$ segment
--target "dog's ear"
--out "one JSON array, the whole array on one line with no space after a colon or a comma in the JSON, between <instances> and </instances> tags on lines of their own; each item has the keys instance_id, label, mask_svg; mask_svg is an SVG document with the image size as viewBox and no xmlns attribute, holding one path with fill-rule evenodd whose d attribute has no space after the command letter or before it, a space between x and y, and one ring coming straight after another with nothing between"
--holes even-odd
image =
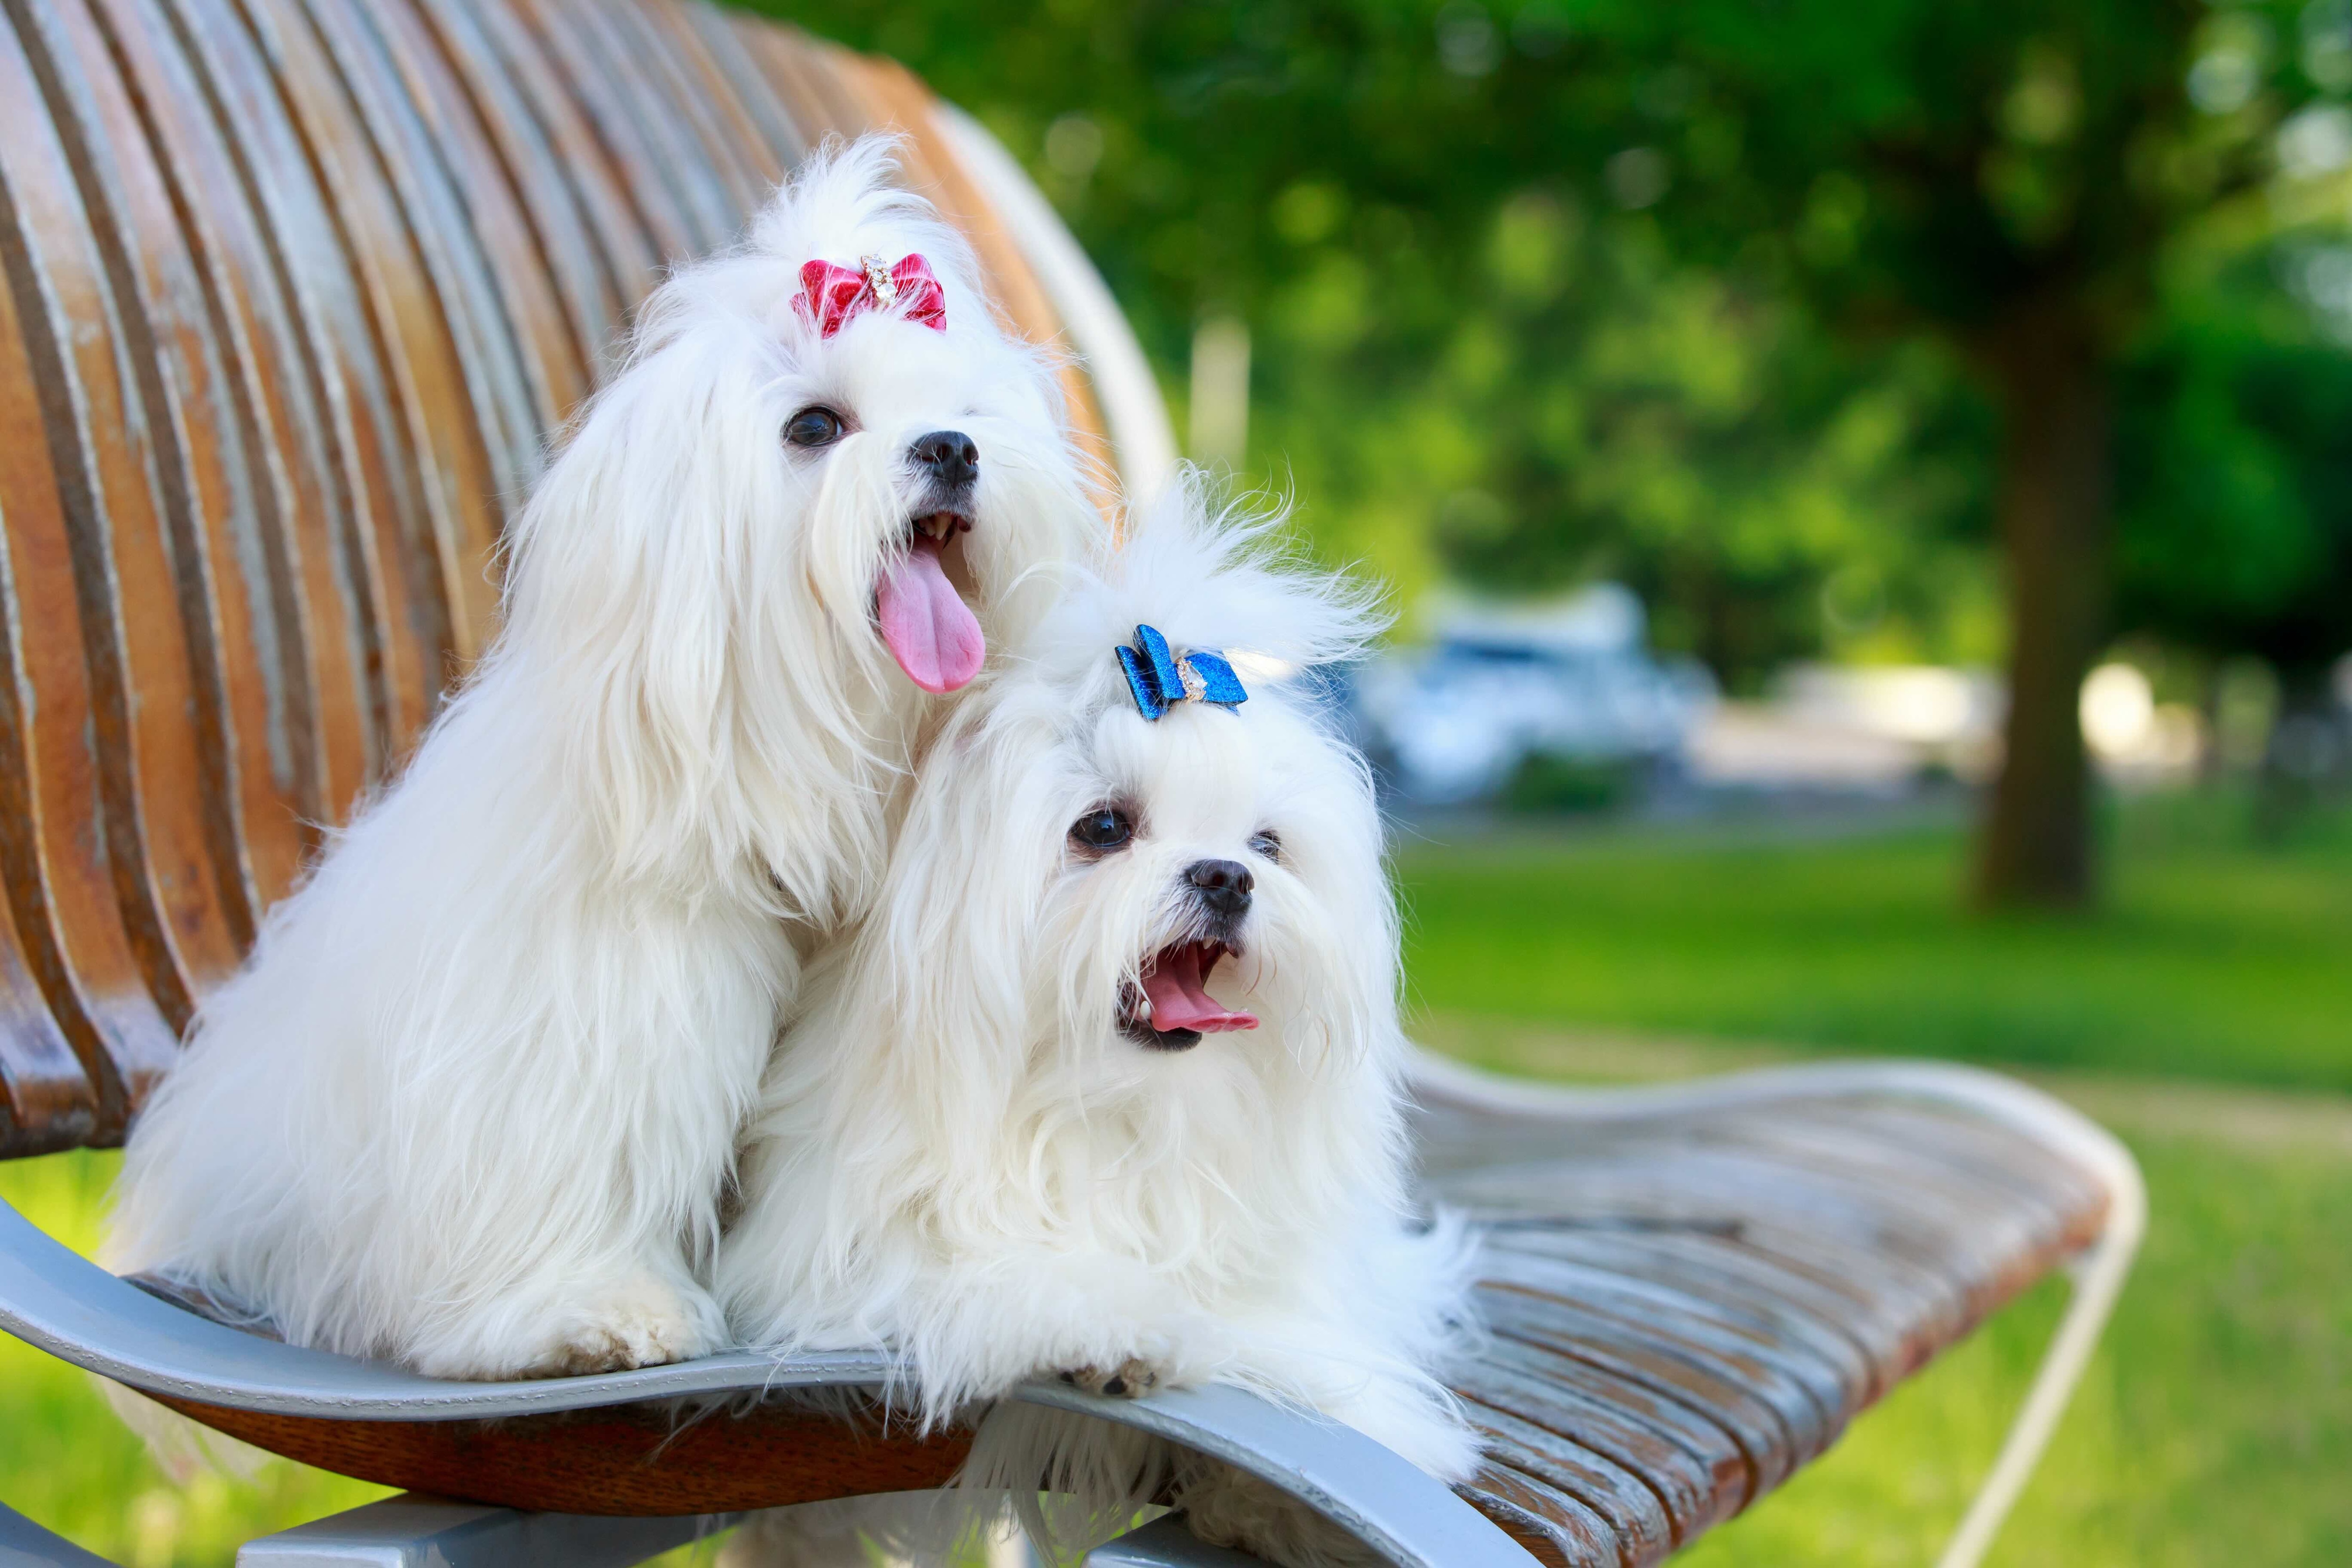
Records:
<instances>
[{"instance_id":1,"label":"dog's ear","mask_svg":"<svg viewBox=\"0 0 2352 1568\"><path fill-rule=\"evenodd\" d=\"M1042 951L1046 889L1061 861L1068 763L1061 742L1048 723L990 710L985 694L955 716L921 766L879 901L859 942L857 984L868 1003L858 1016L888 1021L888 1050L951 1140L958 1121L987 1121L1009 1096L1038 1026L1031 987L1053 960Z\"/></svg>"},{"instance_id":2,"label":"dog's ear","mask_svg":"<svg viewBox=\"0 0 2352 1568\"><path fill-rule=\"evenodd\" d=\"M787 482L758 354L711 333L682 335L636 361L594 399L562 447L513 529L501 660L518 668L569 750L564 787L580 789L625 870L693 878L717 871L710 859L742 847L726 843L730 828L742 832L743 742L732 642L746 615L786 568L770 534L788 510Z\"/></svg>"},{"instance_id":3,"label":"dog's ear","mask_svg":"<svg viewBox=\"0 0 2352 1568\"><path fill-rule=\"evenodd\" d=\"M1022 648L1077 579L1076 563L1084 562L1107 532L1104 515L1086 470L1086 458L1051 414L1041 393L1018 416L984 416L971 424L985 456L981 484L989 525L964 536L965 559L982 595L982 616L992 647ZM1034 371L1028 355L1008 350L1006 383Z\"/></svg>"}]
</instances>

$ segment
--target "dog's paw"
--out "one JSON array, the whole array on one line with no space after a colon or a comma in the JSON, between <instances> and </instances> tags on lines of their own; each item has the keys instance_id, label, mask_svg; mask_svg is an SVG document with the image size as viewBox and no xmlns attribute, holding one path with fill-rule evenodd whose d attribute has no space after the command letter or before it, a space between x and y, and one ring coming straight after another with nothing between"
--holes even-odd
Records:
<instances>
[{"instance_id":1,"label":"dog's paw","mask_svg":"<svg viewBox=\"0 0 2352 1568\"><path fill-rule=\"evenodd\" d=\"M542 1359L541 1368L545 1375L572 1376L632 1369L688 1360L707 1353L715 1347L702 1320L675 1289L647 1275L632 1280L581 1313Z\"/></svg>"},{"instance_id":2,"label":"dog's paw","mask_svg":"<svg viewBox=\"0 0 2352 1568\"><path fill-rule=\"evenodd\" d=\"M1090 1366L1063 1371L1058 1374L1061 1380L1090 1393L1116 1398L1139 1398L1152 1392L1161 1381L1159 1370L1150 1363L1130 1357L1114 1370L1107 1372Z\"/></svg>"}]
</instances>

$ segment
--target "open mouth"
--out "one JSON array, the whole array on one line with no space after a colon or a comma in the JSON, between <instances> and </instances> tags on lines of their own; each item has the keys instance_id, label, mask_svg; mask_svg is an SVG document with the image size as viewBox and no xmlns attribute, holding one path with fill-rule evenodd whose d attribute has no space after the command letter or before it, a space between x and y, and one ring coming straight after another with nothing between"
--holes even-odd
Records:
<instances>
[{"instance_id":1,"label":"open mouth","mask_svg":"<svg viewBox=\"0 0 2352 1568\"><path fill-rule=\"evenodd\" d=\"M1250 1013L1229 1010L1206 993L1205 981L1224 956L1239 952L1220 942L1181 942L1160 950L1142 968L1139 984L1123 988L1117 1026L1131 1040L1156 1049L1182 1050L1196 1045L1203 1034L1257 1028L1259 1020Z\"/></svg>"},{"instance_id":2,"label":"open mouth","mask_svg":"<svg viewBox=\"0 0 2352 1568\"><path fill-rule=\"evenodd\" d=\"M956 534L970 531L973 525L972 520L963 512L952 510L941 510L910 519L908 525L910 538L919 537L928 538L943 546Z\"/></svg>"},{"instance_id":3,"label":"open mouth","mask_svg":"<svg viewBox=\"0 0 2352 1568\"><path fill-rule=\"evenodd\" d=\"M985 640L976 617L950 580L943 566L944 552L952 541L973 527L970 516L951 510L939 510L909 519L904 553L887 565L876 593L876 616L886 645L908 679L926 691L943 694L964 686L978 673L986 655Z\"/></svg>"}]
</instances>

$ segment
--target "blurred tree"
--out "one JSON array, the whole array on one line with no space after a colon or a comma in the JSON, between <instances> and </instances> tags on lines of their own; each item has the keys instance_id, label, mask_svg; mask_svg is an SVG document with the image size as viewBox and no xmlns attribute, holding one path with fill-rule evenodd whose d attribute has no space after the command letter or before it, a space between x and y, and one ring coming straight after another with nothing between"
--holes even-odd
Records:
<instances>
[{"instance_id":1,"label":"blurred tree","mask_svg":"<svg viewBox=\"0 0 2352 1568\"><path fill-rule=\"evenodd\" d=\"M1727 258L1766 242L1786 253L1790 281L1831 319L1858 331L1927 329L1964 353L1997 404L2002 420L1996 506L2010 606L2010 706L2003 767L1980 838L1978 890L1988 902L2078 903L2092 891L2086 767L2075 693L2111 626L2111 443L2117 367L2157 303L2158 265L2171 245L2271 178L2273 130L2293 104L2352 82L2352 15L2341 5L2209 6L2191 0L1994 0L1964 7L1906 0L1858 7L1813 0L1696 0L1670 8L1600 0L1579 11L1580 29L1636 100L1617 120L1630 133L1660 72L1678 72L1692 84L1677 145L1660 135L1631 149L1688 169L1684 199L1659 205L1688 245ZM2344 138L2336 120L2305 139ZM2301 55L2281 46L2301 30Z\"/></svg>"},{"instance_id":2,"label":"blurred tree","mask_svg":"<svg viewBox=\"0 0 2352 1568\"><path fill-rule=\"evenodd\" d=\"M2118 628L2201 656L2209 672L2208 710L2219 711L2221 660L2252 654L2278 676L2279 695L2259 777L2257 826L2273 831L2308 800L2318 775L2342 766L2343 732L2330 680L2334 663L2352 643L2352 359L2340 340L2352 325L2327 296L2352 284L2352 248L2294 242L2177 300L2158 330L2127 358L2118 385ZM2290 294L2304 294L2318 311L2294 308ZM2291 288L2277 289L2272 271L2284 272Z\"/></svg>"},{"instance_id":3,"label":"blurred tree","mask_svg":"<svg viewBox=\"0 0 2352 1568\"><path fill-rule=\"evenodd\" d=\"M2272 664L2290 691L2323 689L2333 662L2352 642L2352 355L2315 331L2307 314L2277 309L2276 291L2239 285L2181 302L2126 361L2118 383L2117 459L2119 531L2116 627L2210 656L2252 654ZM2294 247L2281 259L2295 269L2352 265L2352 253Z\"/></svg>"},{"instance_id":4,"label":"blurred tree","mask_svg":"<svg viewBox=\"0 0 2352 1568\"><path fill-rule=\"evenodd\" d=\"M1632 584L1651 608L1652 638L1663 647L1697 654L1735 690L1750 689L1789 659L1821 654L1988 658L1999 650L1979 541L1984 424L1941 355L1908 345L1859 354L1828 342L1782 293L1733 268L1713 271L1674 263L1646 216L1616 213L1591 217L1570 192L1531 188L1504 200L1425 338L1427 369L1368 408L1365 384L1348 361L1297 340L1305 308L1277 305L1264 331L1276 344L1266 434L1326 498L1337 488L1355 518L1401 509L1447 574L1500 593L1531 594L1603 575ZM1343 473L1379 481L1339 485Z\"/></svg>"},{"instance_id":5,"label":"blurred tree","mask_svg":"<svg viewBox=\"0 0 2352 1568\"><path fill-rule=\"evenodd\" d=\"M1035 6L844 2L779 7L830 37L902 58L989 123L1030 165L1109 277L1180 403L1189 333L1201 319L1241 316L1259 337L1252 446L1303 500L1318 549L1362 556L1408 592L1441 573L1520 593L1612 574L1643 591L1663 645L1697 654L1738 689L1788 658L1821 652L1984 659L1998 653L1998 614L1974 539L1983 504L1984 422L1941 356L1905 345L1831 345L1770 267L1697 268L1675 259L1654 213L1620 200L1645 166L1606 160L1622 92L1584 93L1567 25L1538 5L1506 25L1463 7L1195 4L1129 6L1070 0ZM1640 99L1647 112L1678 116L1689 109L1673 80Z\"/></svg>"},{"instance_id":6,"label":"blurred tree","mask_svg":"<svg viewBox=\"0 0 2352 1568\"><path fill-rule=\"evenodd\" d=\"M1883 347L1927 336L1970 370L1999 415L1992 507L2005 565L2011 696L2006 764L1982 833L1978 887L1988 902L2075 903L2092 890L2086 774L2075 692L2111 625L2114 430L2118 372L2155 311L2160 260L2189 232L2263 226L2263 189L2281 162L2321 174L2352 161L2352 114L2323 98L2352 89L2352 0L2207 5L2197 0L1886 0L1860 7L1839 0L1524 0L1492 9L1466 0L1048 0L1042 5L837 0L780 5L832 37L899 56L982 117L1037 170L1168 366L1202 313L1239 314L1286 351L1261 355L1261 447L1281 447L1392 568L1425 537L1459 570L1526 582L1607 563L1667 596L1692 643L1733 666L1787 651L1802 603L1868 605L1900 587L1822 517L1874 513L1921 546L1885 556L1937 563L1964 529L1971 492L1937 456L1968 441L1966 408L1918 358ZM1837 368L1811 322L1864 346Z\"/></svg>"}]
</instances>

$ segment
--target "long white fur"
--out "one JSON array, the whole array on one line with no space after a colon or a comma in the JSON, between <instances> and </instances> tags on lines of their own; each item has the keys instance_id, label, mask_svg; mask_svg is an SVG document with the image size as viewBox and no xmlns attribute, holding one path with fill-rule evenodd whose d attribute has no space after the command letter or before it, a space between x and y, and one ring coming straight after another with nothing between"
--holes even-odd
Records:
<instances>
[{"instance_id":1,"label":"long white fur","mask_svg":"<svg viewBox=\"0 0 2352 1568\"><path fill-rule=\"evenodd\" d=\"M742 1163L742 1212L720 1247L716 1289L741 1339L782 1350L888 1343L903 1366L902 1397L929 1423L962 1416L1040 1373L1146 1363L1163 1383L1235 1382L1346 1420L1442 1478L1465 1474L1476 1445L1451 1399L1429 1374L1460 1320L1463 1250L1458 1230L1410 1218L1397 994L1399 931L1366 770L1298 690L1268 672L1344 658L1376 626L1364 598L1337 579L1272 562L1251 530L1212 521L1181 492L1056 608L1028 648L955 713L922 765L880 900L853 939L813 967L808 1012L779 1048ZM966 1483L1034 1499L1040 1485L1078 1494L1083 1517L1109 1520L1174 1484L1198 1530L1304 1563L1336 1552L1269 1492L1107 1426L1005 1406L984 1427ZM1243 958L1221 964L1213 990L1262 1017L1258 1030L1210 1035L1181 1053L1150 1049L1114 1028L1118 998L1147 956L1196 927L1181 876L1202 858L1244 861L1257 879ZM1184 703L1153 724L1137 714L1112 654L1144 621L1180 647L1234 652L1252 694L1236 710ZM1089 864L1065 839L1073 819L1107 799L1127 802L1139 824L1133 847ZM818 1562L812 1540L793 1552L789 1515L768 1527L785 1561ZM1282 838L1278 862L1250 846L1268 827Z\"/></svg>"},{"instance_id":2,"label":"long white fur","mask_svg":"<svg viewBox=\"0 0 2352 1568\"><path fill-rule=\"evenodd\" d=\"M132 1132L108 1255L114 1268L165 1273L272 1321L297 1342L404 1360L436 1374L491 1377L650 1363L715 1349L725 1327L704 1283L738 1131L797 987L800 951L857 914L877 888L891 808L919 733L942 709L894 668L870 619L877 577L908 537L915 436L961 429L982 451L975 527L961 546L991 643L1013 641L1055 600L1060 570L1101 526L1068 447L1049 363L998 327L964 247L919 199L890 187L891 147L871 140L821 154L761 213L734 249L676 273L644 305L619 373L578 417L513 529L502 634L394 784L334 838L308 882L273 911L247 968L205 1004L185 1054ZM924 254L945 288L947 331L871 311L824 341L793 306L803 262ZM821 453L786 448L780 433L794 411L819 402L849 414L856 431Z\"/></svg>"}]
</instances>

